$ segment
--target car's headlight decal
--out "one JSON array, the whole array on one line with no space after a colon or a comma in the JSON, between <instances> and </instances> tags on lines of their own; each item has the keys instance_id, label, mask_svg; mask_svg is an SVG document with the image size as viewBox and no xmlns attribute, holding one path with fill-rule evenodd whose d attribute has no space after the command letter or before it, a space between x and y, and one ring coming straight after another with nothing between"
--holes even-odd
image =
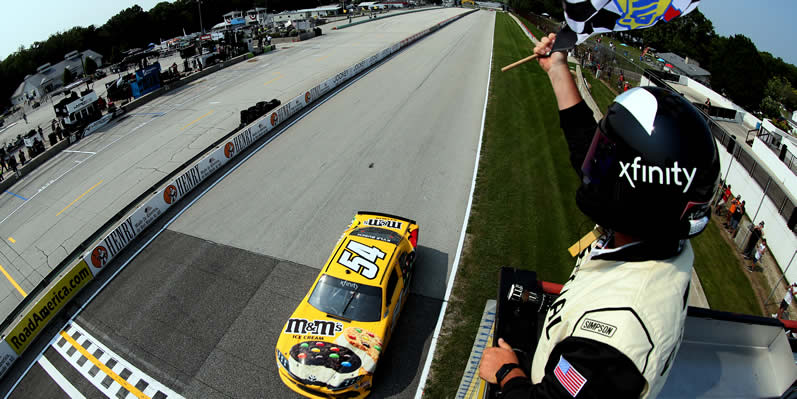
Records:
<instances>
[{"instance_id":1,"label":"car's headlight decal","mask_svg":"<svg viewBox=\"0 0 797 399\"><path fill-rule=\"evenodd\" d=\"M278 359L280 363L285 369L289 371L290 369L288 359L279 351L277 351L277 353Z\"/></svg>"}]
</instances>

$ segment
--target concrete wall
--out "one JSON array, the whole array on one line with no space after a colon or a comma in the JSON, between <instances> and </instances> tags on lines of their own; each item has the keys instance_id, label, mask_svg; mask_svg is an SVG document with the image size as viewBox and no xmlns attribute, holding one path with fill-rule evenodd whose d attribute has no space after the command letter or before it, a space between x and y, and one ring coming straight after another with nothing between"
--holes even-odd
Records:
<instances>
[{"instance_id":1,"label":"concrete wall","mask_svg":"<svg viewBox=\"0 0 797 399\"><path fill-rule=\"evenodd\" d=\"M781 129L777 127L768 120L764 120L762 124L763 129L776 135L783 137L782 144L786 145L790 153L797 154L797 144L794 142L797 142L794 138L789 132L785 132Z\"/></svg>"},{"instance_id":2,"label":"concrete wall","mask_svg":"<svg viewBox=\"0 0 797 399\"><path fill-rule=\"evenodd\" d=\"M746 202L747 216L756 224L761 221L765 221L764 236L768 242L771 253L778 263L789 282L797 282L797 265L789 266L790 262L795 263L792 259L797 247L797 236L787 227L785 219L779 214L779 210L771 200L764 195L764 191L742 165L727 152L721 143L717 142L721 166L721 178L727 178L727 182L731 184L734 196L739 193ZM747 231L740 231L739 236L747 235ZM789 173L793 178L794 176L790 171ZM758 145L766 145L762 143Z\"/></svg>"},{"instance_id":3,"label":"concrete wall","mask_svg":"<svg viewBox=\"0 0 797 399\"><path fill-rule=\"evenodd\" d=\"M741 107L735 104L701 83L682 75L678 83L687 86L703 95L711 100L712 105L719 106L724 108L735 109L741 117L741 122L749 129L753 129L762 121Z\"/></svg>"},{"instance_id":4,"label":"concrete wall","mask_svg":"<svg viewBox=\"0 0 797 399\"><path fill-rule=\"evenodd\" d=\"M777 154L770 149L763 141L756 137L754 140L752 148L753 152L773 173L771 177L775 180L779 181L788 189L790 189L793 196L797 196L797 177L787 165L780 161Z\"/></svg>"}]
</instances>

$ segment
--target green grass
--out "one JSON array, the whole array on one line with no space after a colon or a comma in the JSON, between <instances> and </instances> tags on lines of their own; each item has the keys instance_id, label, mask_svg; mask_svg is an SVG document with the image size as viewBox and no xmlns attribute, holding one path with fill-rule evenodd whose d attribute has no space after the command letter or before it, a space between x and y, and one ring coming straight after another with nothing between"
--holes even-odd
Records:
<instances>
[{"instance_id":1,"label":"green grass","mask_svg":"<svg viewBox=\"0 0 797 399\"><path fill-rule=\"evenodd\" d=\"M595 78L590 69L582 69L582 75L584 76L591 87L591 94L602 113L605 115L609 106L614 100L616 96L604 83Z\"/></svg>"},{"instance_id":2,"label":"green grass","mask_svg":"<svg viewBox=\"0 0 797 399\"><path fill-rule=\"evenodd\" d=\"M692 240L695 256L694 267L699 277L711 309L756 315L762 315L758 301L744 270L740 267L738 258L734 254L735 249L730 246L720 234L724 234L716 224L712 222L702 234Z\"/></svg>"},{"instance_id":3,"label":"green grass","mask_svg":"<svg viewBox=\"0 0 797 399\"><path fill-rule=\"evenodd\" d=\"M613 67L619 68L639 73L643 73L644 69L652 67L644 63L639 61L639 57L642 51L637 48L626 46L620 46L621 42L610 38L602 35L601 46L608 48L609 42L615 43L615 48L614 53L616 57L616 63L612 63ZM585 42L585 45L590 48L594 48L597 42L596 41L597 37L593 37ZM639 86L639 81L628 76L627 78L633 83L633 86ZM623 54L627 51L628 55Z\"/></svg>"},{"instance_id":4,"label":"green grass","mask_svg":"<svg viewBox=\"0 0 797 399\"><path fill-rule=\"evenodd\" d=\"M620 56L628 57L633 59L638 60L641 54L642 50L639 49L630 45L626 46L622 46L623 42L621 41L612 39L604 36L602 42L606 44L613 43L615 47L615 52ZM625 51L629 52L627 56L623 55Z\"/></svg>"},{"instance_id":5,"label":"green grass","mask_svg":"<svg viewBox=\"0 0 797 399\"><path fill-rule=\"evenodd\" d=\"M482 149L466 242L432 366L432 372L424 390L424 396L431 398L454 398L465 368L485 303L496 296L499 269L504 266L535 270L542 280L564 283L575 263L566 250L594 225L578 210L574 198L579 179L570 164L566 143L560 128L555 98L548 78L536 63L527 63L503 74L499 68L528 55L529 43L521 28L506 14L497 12L495 29L491 83ZM720 231L712 224L708 231L693 241L696 254L695 264L712 308L760 315L752 290L730 248L720 235ZM594 87L604 86L596 81Z\"/></svg>"},{"instance_id":6,"label":"green grass","mask_svg":"<svg viewBox=\"0 0 797 399\"><path fill-rule=\"evenodd\" d=\"M485 301L496 296L498 271L502 265L537 270L542 279L563 283L571 272L574 261L567 252L567 247L593 226L577 209L573 198L579 179L569 163L566 143L559 127L558 110L548 78L536 63L528 63L505 73L500 72L500 67L528 55L529 42L519 27L508 15L498 12L496 21L493 68L483 147L468 234L474 238L469 241L469 249L463 255L447 315L448 321L436 353L445 353L446 361L436 361L433 366L433 379L425 387L425 396L432 398L445 398L454 396L466 364L469 350L473 343Z\"/></svg>"}]
</instances>

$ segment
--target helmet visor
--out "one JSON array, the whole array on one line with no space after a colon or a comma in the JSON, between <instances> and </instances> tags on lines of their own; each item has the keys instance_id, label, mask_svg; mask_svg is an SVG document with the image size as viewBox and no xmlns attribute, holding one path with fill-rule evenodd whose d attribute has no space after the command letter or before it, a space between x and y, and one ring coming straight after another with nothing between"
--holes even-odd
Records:
<instances>
[{"instance_id":1,"label":"helmet visor","mask_svg":"<svg viewBox=\"0 0 797 399\"><path fill-rule=\"evenodd\" d=\"M617 150L617 144L603 133L600 128L597 128L591 143L581 167L583 183L589 185L600 185L602 181L608 177L614 178L612 171L616 166L618 161Z\"/></svg>"}]
</instances>

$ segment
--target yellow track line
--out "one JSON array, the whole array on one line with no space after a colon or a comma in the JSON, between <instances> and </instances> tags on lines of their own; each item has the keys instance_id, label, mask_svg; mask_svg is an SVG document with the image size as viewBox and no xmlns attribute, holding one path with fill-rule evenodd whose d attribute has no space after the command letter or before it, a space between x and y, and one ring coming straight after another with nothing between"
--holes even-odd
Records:
<instances>
[{"instance_id":1,"label":"yellow track line","mask_svg":"<svg viewBox=\"0 0 797 399\"><path fill-rule=\"evenodd\" d=\"M212 110L200 117L188 124L184 126L181 130L183 130L207 116L213 113L214 111Z\"/></svg>"},{"instance_id":2,"label":"yellow track line","mask_svg":"<svg viewBox=\"0 0 797 399\"><path fill-rule=\"evenodd\" d=\"M284 78L284 75L280 74L281 75L264 83L264 86L269 84L280 79Z\"/></svg>"},{"instance_id":3,"label":"yellow track line","mask_svg":"<svg viewBox=\"0 0 797 399\"><path fill-rule=\"evenodd\" d=\"M58 212L56 216L58 216L88 193L104 181L105 180L101 180L93 186L79 196L68 205L60 211Z\"/></svg>"},{"instance_id":4,"label":"yellow track line","mask_svg":"<svg viewBox=\"0 0 797 399\"><path fill-rule=\"evenodd\" d=\"M23 297L23 298L27 296L27 294L19 285L2 266L1 264L0 266L0 270L5 276L8 280L17 290Z\"/></svg>"},{"instance_id":5,"label":"yellow track line","mask_svg":"<svg viewBox=\"0 0 797 399\"><path fill-rule=\"evenodd\" d=\"M317 59L316 61L319 62L329 57L329 55L324 55L326 56L323 56Z\"/></svg>"},{"instance_id":6,"label":"yellow track line","mask_svg":"<svg viewBox=\"0 0 797 399\"><path fill-rule=\"evenodd\" d=\"M115 373L103 363L101 362L73 339L69 334L62 330L59 334L66 340L77 350L97 367L135 396L141 399L150 399L149 397Z\"/></svg>"}]
</instances>

